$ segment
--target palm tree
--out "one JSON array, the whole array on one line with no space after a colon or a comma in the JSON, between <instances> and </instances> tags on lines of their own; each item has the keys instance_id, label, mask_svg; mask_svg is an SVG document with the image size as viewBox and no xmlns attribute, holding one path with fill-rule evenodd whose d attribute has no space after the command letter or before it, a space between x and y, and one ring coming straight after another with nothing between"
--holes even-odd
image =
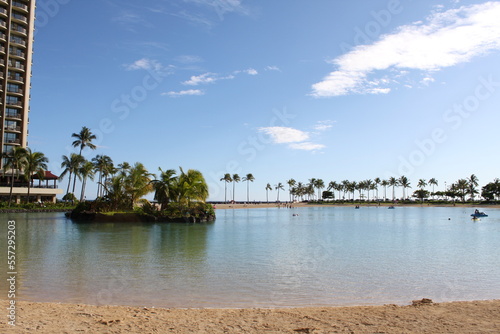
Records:
<instances>
[{"instance_id":1,"label":"palm tree","mask_svg":"<svg viewBox=\"0 0 500 334\"><path fill-rule=\"evenodd\" d=\"M108 175L108 171L112 169L113 163L112 159L109 156L105 155L98 155L91 160L94 165L95 170L99 172L98 184L97 191L97 197L101 197L104 195L105 187L102 186L107 182L103 182L103 177ZM130 166L129 164L129 168L130 170Z\"/></svg>"},{"instance_id":2,"label":"palm tree","mask_svg":"<svg viewBox=\"0 0 500 334\"><path fill-rule=\"evenodd\" d=\"M402 176L399 178L399 182L400 184L403 188L403 200L406 200L406 188L411 188L410 183L407 177L406 176Z\"/></svg>"},{"instance_id":3,"label":"palm tree","mask_svg":"<svg viewBox=\"0 0 500 334\"><path fill-rule=\"evenodd\" d=\"M376 188L376 194L377 200L379 200L379 196L378 192L379 190L378 188L381 183L382 180L378 177L377 176L374 180L374 181Z\"/></svg>"},{"instance_id":4,"label":"palm tree","mask_svg":"<svg viewBox=\"0 0 500 334\"><path fill-rule=\"evenodd\" d=\"M463 202L465 202L465 197L467 193L470 189L470 184L468 180L464 179L460 179L454 184L452 184L452 190L456 190L459 194L459 195L462 199Z\"/></svg>"},{"instance_id":5,"label":"palm tree","mask_svg":"<svg viewBox=\"0 0 500 334\"><path fill-rule=\"evenodd\" d=\"M468 179L469 189L469 193L471 197L471 200L474 201L474 195L479 192L477 192L476 188L478 185L478 178L473 173Z\"/></svg>"},{"instance_id":6,"label":"palm tree","mask_svg":"<svg viewBox=\"0 0 500 334\"><path fill-rule=\"evenodd\" d=\"M93 150L97 149L96 145L92 144L93 143L91 142L97 138L94 134L93 135L90 129L84 126L79 133L73 133L71 136L76 139L72 144L73 147L80 147L79 155L81 155L82 151L85 147L87 147Z\"/></svg>"},{"instance_id":7,"label":"palm tree","mask_svg":"<svg viewBox=\"0 0 500 334\"><path fill-rule=\"evenodd\" d=\"M279 202L279 192L280 190L284 190L284 187L282 183L280 181L276 186L275 184L275 188L277 191L277 202Z\"/></svg>"},{"instance_id":8,"label":"palm tree","mask_svg":"<svg viewBox=\"0 0 500 334\"><path fill-rule=\"evenodd\" d=\"M434 186L438 186L438 182L437 179L433 178L431 178L428 182L428 184L433 186L433 191L432 189L433 195L434 197Z\"/></svg>"},{"instance_id":9,"label":"palm tree","mask_svg":"<svg viewBox=\"0 0 500 334\"><path fill-rule=\"evenodd\" d=\"M121 174L122 175L126 175L127 172L130 171L131 167L129 163L128 162L125 162L118 164L117 168L117 172ZM161 167L160 170L161 172Z\"/></svg>"},{"instance_id":10,"label":"palm tree","mask_svg":"<svg viewBox=\"0 0 500 334\"><path fill-rule=\"evenodd\" d=\"M15 147L12 151L3 153L2 157L5 161L3 169L4 169L4 175L9 168L11 172L10 188L9 199L9 208L12 202L12 197L14 182L14 178L16 177L18 178L24 167L26 163L26 158L27 152L25 148L19 147Z\"/></svg>"},{"instance_id":11,"label":"palm tree","mask_svg":"<svg viewBox=\"0 0 500 334\"><path fill-rule=\"evenodd\" d=\"M384 202L385 202L387 197L386 194L386 189L389 184L390 183L386 180L382 180L380 183L384 188Z\"/></svg>"},{"instance_id":12,"label":"palm tree","mask_svg":"<svg viewBox=\"0 0 500 334\"><path fill-rule=\"evenodd\" d=\"M270 184L268 182L265 189L266 189L266 199L268 204L269 202L268 195L268 191L271 190L272 192L272 188Z\"/></svg>"},{"instance_id":13,"label":"palm tree","mask_svg":"<svg viewBox=\"0 0 500 334\"><path fill-rule=\"evenodd\" d=\"M239 175L237 174L233 174L232 178L233 184L233 202L235 202L235 183L239 182L241 180Z\"/></svg>"},{"instance_id":14,"label":"palm tree","mask_svg":"<svg viewBox=\"0 0 500 334\"><path fill-rule=\"evenodd\" d=\"M82 150L86 147L90 148L90 149L94 150L98 147L91 142L97 138L91 131L90 129L84 126L80 131L79 133L74 133L70 136L77 139L72 143L73 148L74 147L78 147L80 148L79 153L80 157L82 154ZM73 194L75 191L76 179L77 175L75 172L74 176L73 185Z\"/></svg>"},{"instance_id":15,"label":"palm tree","mask_svg":"<svg viewBox=\"0 0 500 334\"><path fill-rule=\"evenodd\" d=\"M345 196L346 191L348 195L348 199L350 199L349 196L350 182L348 180L344 180L341 183L343 188L344 194L344 198Z\"/></svg>"},{"instance_id":16,"label":"palm tree","mask_svg":"<svg viewBox=\"0 0 500 334\"><path fill-rule=\"evenodd\" d=\"M129 199L129 208L132 209L139 199L143 196L147 194L152 191L151 178L154 174L149 173L145 167L142 163L137 162L130 170L128 174L124 177L123 182L123 186L126 193Z\"/></svg>"},{"instance_id":17,"label":"palm tree","mask_svg":"<svg viewBox=\"0 0 500 334\"><path fill-rule=\"evenodd\" d=\"M79 170L79 173L82 179L82 186L81 190L80 201L84 201L85 197L85 192L87 181L88 178L92 180L94 180L95 171L94 166L94 165L91 161L85 160L81 166Z\"/></svg>"},{"instance_id":18,"label":"palm tree","mask_svg":"<svg viewBox=\"0 0 500 334\"><path fill-rule=\"evenodd\" d=\"M159 167L160 174L159 178L152 181L153 188L155 191L154 198L160 205L160 209L163 209L175 196L175 186L177 181L176 176L176 170L171 169L164 171ZM126 171L123 175L125 175Z\"/></svg>"},{"instance_id":19,"label":"palm tree","mask_svg":"<svg viewBox=\"0 0 500 334\"><path fill-rule=\"evenodd\" d=\"M371 200L370 199L370 190L374 190L375 189L375 185L373 181L374 180L368 179L364 181L365 187L367 191L367 201Z\"/></svg>"},{"instance_id":20,"label":"palm tree","mask_svg":"<svg viewBox=\"0 0 500 334\"><path fill-rule=\"evenodd\" d=\"M292 191L291 191L294 186L295 186L296 182L293 178L285 182L288 184L289 188L290 198L290 202L292 202Z\"/></svg>"},{"instance_id":21,"label":"palm tree","mask_svg":"<svg viewBox=\"0 0 500 334\"><path fill-rule=\"evenodd\" d=\"M227 203L227 183L232 182L232 179L231 174L227 173L219 180L225 182L225 203Z\"/></svg>"},{"instance_id":22,"label":"palm tree","mask_svg":"<svg viewBox=\"0 0 500 334\"><path fill-rule=\"evenodd\" d=\"M177 190L178 196L178 202L185 205L189 206L193 201L198 202L205 202L208 195L208 186L201 172L197 171L199 170L190 169L185 173L181 167L180 168L181 173L178 178L178 186Z\"/></svg>"},{"instance_id":23,"label":"palm tree","mask_svg":"<svg viewBox=\"0 0 500 334\"><path fill-rule=\"evenodd\" d=\"M418 188L422 190L427 186L427 183L425 179L419 179L419 181L417 185Z\"/></svg>"},{"instance_id":24,"label":"palm tree","mask_svg":"<svg viewBox=\"0 0 500 334\"><path fill-rule=\"evenodd\" d=\"M39 152L32 152L30 148L26 148L25 162L24 169L24 177L28 183L27 202L30 203L30 194L32 177L33 173L38 175L39 179L43 179L45 175L45 172L47 168L47 164L49 161L47 157L43 153Z\"/></svg>"},{"instance_id":25,"label":"palm tree","mask_svg":"<svg viewBox=\"0 0 500 334\"><path fill-rule=\"evenodd\" d=\"M324 181L321 179L316 179L314 184L313 185L318 191L318 199L319 201L322 197L320 193L321 189L323 189L325 186Z\"/></svg>"},{"instance_id":26,"label":"palm tree","mask_svg":"<svg viewBox=\"0 0 500 334\"><path fill-rule=\"evenodd\" d=\"M255 180L254 176L250 173L248 173L244 178L243 176L243 181L246 181L247 183L247 205L249 201L249 182L253 182Z\"/></svg>"},{"instance_id":27,"label":"palm tree","mask_svg":"<svg viewBox=\"0 0 500 334\"><path fill-rule=\"evenodd\" d=\"M388 185L391 186L392 186L392 199L394 202L395 198L395 187L399 185L399 180L394 177L390 177L388 181Z\"/></svg>"},{"instance_id":28,"label":"palm tree","mask_svg":"<svg viewBox=\"0 0 500 334\"><path fill-rule=\"evenodd\" d=\"M71 182L71 178L73 174L78 174L79 172L78 170L80 166L84 159L82 156L75 153L73 153L68 157L64 155L63 154L62 159L61 168L65 168L64 169L60 176L60 180L62 180L66 174L69 174L68 181L68 183L66 195L70 194L69 193Z\"/></svg>"}]
</instances>

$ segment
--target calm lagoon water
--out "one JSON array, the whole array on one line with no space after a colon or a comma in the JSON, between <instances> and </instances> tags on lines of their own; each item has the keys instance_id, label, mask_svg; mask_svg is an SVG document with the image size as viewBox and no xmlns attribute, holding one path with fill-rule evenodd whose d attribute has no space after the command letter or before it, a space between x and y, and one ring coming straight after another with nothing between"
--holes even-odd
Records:
<instances>
[{"instance_id":1,"label":"calm lagoon water","mask_svg":"<svg viewBox=\"0 0 500 334\"><path fill-rule=\"evenodd\" d=\"M7 220L14 219L17 223L18 300L166 307L272 307L362 305L393 303L406 304L412 300L426 297L438 301L492 299L500 299L500 210L487 209L488 217L474 223L470 218L473 208L398 207L394 211L381 207L309 207L290 209L258 209L218 210L216 223L200 225L123 223L95 224L76 224L59 213L1 215L0 248L6 250ZM6 280L6 255L0 258L0 279ZM7 291L3 283L0 288L1 298L6 299Z\"/></svg>"}]
</instances>

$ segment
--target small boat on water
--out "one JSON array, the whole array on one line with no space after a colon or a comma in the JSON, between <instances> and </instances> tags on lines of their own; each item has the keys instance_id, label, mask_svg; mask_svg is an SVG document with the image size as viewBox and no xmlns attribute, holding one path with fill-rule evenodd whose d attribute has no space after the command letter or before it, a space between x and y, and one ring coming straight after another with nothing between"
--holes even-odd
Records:
<instances>
[{"instance_id":1,"label":"small boat on water","mask_svg":"<svg viewBox=\"0 0 500 334\"><path fill-rule=\"evenodd\" d=\"M484 217L488 217L488 215L483 212L480 212L480 211L476 209L474 213L470 215L475 218Z\"/></svg>"},{"instance_id":2,"label":"small boat on water","mask_svg":"<svg viewBox=\"0 0 500 334\"><path fill-rule=\"evenodd\" d=\"M395 207L393 206L389 206L388 209L395 209Z\"/></svg>"}]
</instances>

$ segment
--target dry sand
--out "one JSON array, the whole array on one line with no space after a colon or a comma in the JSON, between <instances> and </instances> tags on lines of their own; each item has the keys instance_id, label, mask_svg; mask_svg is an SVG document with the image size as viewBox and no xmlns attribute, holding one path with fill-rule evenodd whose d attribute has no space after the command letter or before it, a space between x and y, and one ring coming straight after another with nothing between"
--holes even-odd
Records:
<instances>
[{"instance_id":1,"label":"dry sand","mask_svg":"<svg viewBox=\"0 0 500 334\"><path fill-rule=\"evenodd\" d=\"M490 301L460 302L433 304L416 303L416 305L402 306L391 305L379 306L349 307L290 308L280 309L165 309L116 306L95 306L71 304L18 302L16 327L7 325L6 316L0 318L0 333L175 333L366 333L500 333L500 299ZM2 300L0 305L5 314L8 301Z\"/></svg>"}]
</instances>

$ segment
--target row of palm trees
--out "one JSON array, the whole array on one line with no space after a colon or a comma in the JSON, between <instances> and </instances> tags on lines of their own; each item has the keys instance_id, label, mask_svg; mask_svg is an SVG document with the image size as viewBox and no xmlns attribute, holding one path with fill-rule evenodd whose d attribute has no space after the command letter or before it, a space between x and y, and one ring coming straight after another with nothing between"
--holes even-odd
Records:
<instances>
[{"instance_id":1,"label":"row of palm trees","mask_svg":"<svg viewBox=\"0 0 500 334\"><path fill-rule=\"evenodd\" d=\"M435 187L439 186L439 182L436 178L424 179L418 179L417 188L411 195L407 190L412 188L410 180L404 175L398 178L394 177L390 177L385 180L378 177L374 179L368 179L360 181L354 181L344 180L339 182L335 181L330 181L327 186L323 180L314 178L309 179L307 183L298 182L292 178L286 181L289 193L290 201L298 200L331 199L335 198L343 200L354 200L356 191L359 199L381 199L379 196L380 187L383 187L383 195L382 199L388 200L387 194L388 188L392 193L392 200L396 200L396 189L401 186L403 193L402 199L405 200L414 197L423 200L431 196L436 197L436 196L454 199L458 197L464 202L468 195L470 200L474 201L479 193L478 187L479 181L476 175L473 174L469 177L458 180L447 187L445 182L445 191L435 191ZM219 180L225 182L225 194L224 201L227 202L227 184L232 183L233 189L232 201L235 202L235 184L242 181L247 181L247 202L249 202L249 182L253 182L255 179L251 173L242 178L237 174L227 173ZM495 181L482 188L481 196L487 199L492 199L496 197L500 197L500 180L495 178ZM280 202L280 190L284 191L284 184L279 182L273 186L268 182L265 187L266 195L266 201L269 202L269 191L276 190L277 194L276 201ZM427 186L432 187L432 191L425 190ZM334 192L339 192L337 197ZM321 191L326 188L326 191Z\"/></svg>"},{"instance_id":2,"label":"row of palm trees","mask_svg":"<svg viewBox=\"0 0 500 334\"><path fill-rule=\"evenodd\" d=\"M42 152L32 151L30 148L14 147L12 151L3 153L2 158L4 162L3 167L3 176L6 176L9 171L10 175L10 182L9 205L10 206L12 202L14 184L16 179L19 180L21 174L28 185L27 202L30 202L30 195L32 179L34 175L37 175L39 179L43 179L46 171L49 160Z\"/></svg>"},{"instance_id":3,"label":"row of palm trees","mask_svg":"<svg viewBox=\"0 0 500 334\"><path fill-rule=\"evenodd\" d=\"M454 198L459 197L463 202L469 194L470 200L474 200L476 195L479 194L478 187L478 178L473 173L470 177L459 180L452 184L443 192L434 190L440 184L435 177L428 180L423 179L419 179L417 186L418 190L410 195L407 190L412 188L410 180L405 176L397 177L391 177L386 180L379 178L356 181L343 180L339 182L335 181L330 181L327 186L323 180L314 178L310 179L308 183L298 182L292 178L286 181L289 187L290 201L299 200L330 199L336 198L335 192L338 191L338 199L354 200L356 191L358 192L358 198L363 199L370 200L370 195L375 193L372 198L380 199L379 195L380 187L383 187L383 200L387 199L387 190L392 191L392 200L396 200L396 188L401 187L403 192L402 200L405 200L411 197L426 198L430 195L437 196L442 196ZM268 191L277 190L277 201L279 201L279 190L285 190L283 185L280 181L273 188L269 182L265 188L267 201L269 201ZM425 190L426 186L432 186L432 192ZM495 188L492 184L490 188ZM500 184L500 180L499 182L494 184ZM326 188L326 191L321 191Z\"/></svg>"},{"instance_id":4,"label":"row of palm trees","mask_svg":"<svg viewBox=\"0 0 500 334\"><path fill-rule=\"evenodd\" d=\"M241 181L246 182L247 182L247 204L249 201L249 195L250 197L249 188L249 182L253 182L256 178L250 173L246 174L242 179L238 174L234 174L232 175L229 173L225 173L223 177L219 180L224 182L225 188L225 192L224 201L227 202L227 184L232 182L233 184L233 195L232 200L234 203L235 199L235 184Z\"/></svg>"}]
</instances>

